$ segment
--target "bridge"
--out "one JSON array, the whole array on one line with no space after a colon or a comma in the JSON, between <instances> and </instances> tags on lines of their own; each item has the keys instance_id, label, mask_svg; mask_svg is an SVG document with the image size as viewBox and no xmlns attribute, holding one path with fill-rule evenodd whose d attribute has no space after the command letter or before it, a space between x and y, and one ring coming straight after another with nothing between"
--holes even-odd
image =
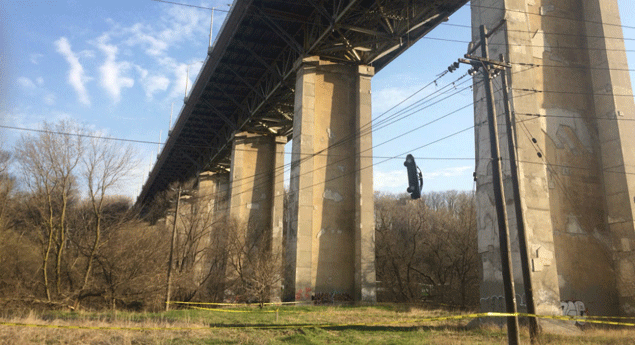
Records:
<instances>
[{"instance_id":1,"label":"bridge","mask_svg":"<svg viewBox=\"0 0 635 345\"><path fill-rule=\"evenodd\" d=\"M232 7L156 163L140 195L139 202L146 203L174 182L195 179L212 194L227 193L226 210L250 228L264 229L273 246L281 248L284 239L288 273L285 283L286 299L304 300L323 291L344 291L359 301L375 301L375 289L372 173L370 121L370 81L372 76L467 2L463 0L317 0L295 1L273 0L237 0ZM531 279L523 281L516 269L517 286L529 281L537 298L533 303L537 313L559 314L560 299L580 298L595 315L635 314L635 178L629 167L635 166L634 105L616 0L565 0L554 3L537 0L472 0L473 43L481 45L480 26L499 29L489 34L488 56L503 55L511 65L508 90L499 90L493 95L497 109L503 111L506 93L514 110L521 198L506 197L507 205L520 204L525 234L517 233L517 223L510 224L514 267L520 260L519 237L525 237ZM481 291L484 311L501 307L487 304L503 292L494 200L489 133L486 126L475 127L479 251L483 264ZM282 182L284 143L293 140L287 234L283 234ZM475 122L486 122L485 92L481 76L474 77ZM503 182L508 186L512 173L509 164L503 164ZM509 161L506 144L502 144L503 160Z\"/></svg>"},{"instance_id":2,"label":"bridge","mask_svg":"<svg viewBox=\"0 0 635 345\"><path fill-rule=\"evenodd\" d=\"M190 179L203 171L229 168L231 143L235 132L243 132L292 137L295 77L301 65L296 62L306 57L318 56L322 59L349 65L369 65L378 71L466 3L468 0L420 1L375 1L323 1L319 0L297 1L272 0L268 1L235 1L216 41L209 51L208 55L165 146L139 197L142 202L149 200L171 182Z\"/></svg>"},{"instance_id":3,"label":"bridge","mask_svg":"<svg viewBox=\"0 0 635 345\"><path fill-rule=\"evenodd\" d=\"M336 154L341 151L351 156L340 163L314 161L316 171L306 163L293 165L303 171L295 174L297 183L310 185L321 182L309 175L316 173L333 174L341 169L356 172L355 138L361 127L370 125L370 77L465 4L467 0L419 1L336 0L330 1L253 0L234 3L192 89L160 155L139 197L140 203L148 202L171 183L195 178L206 171L215 179L229 179L225 184L233 182L230 193L230 214L240 219L250 219L250 227L260 226L274 231L275 243L281 243L282 220L282 171L284 142L294 137L315 135L306 129L323 125L320 135L330 131L330 137L348 138L336 145L309 143L304 147L294 147L294 160L323 151ZM359 86L355 81L359 75L367 76L362 97L366 104L355 126L346 126L356 111L355 101L342 98L344 109L312 109L307 112L342 112L346 114L311 123L312 114L304 115L305 123L298 122L298 97L313 97L310 93L324 89L321 85L308 92L306 88L314 87L297 82L317 69L317 75L328 74L339 80L343 74L352 79L345 85L337 85L334 93L355 95ZM355 205L355 179L363 178L350 173L337 187L323 185L316 195L327 194L337 201L323 209L336 219L349 216L349 220L338 220L329 225L300 210L294 218L296 222L309 222L306 237L310 244L314 227L319 231L326 229L353 236ZM372 234L372 170L364 169L364 207L357 208L358 216L366 218L365 243ZM326 279L347 281L328 287L353 294L354 260L347 258L350 264ZM316 289L310 275L322 274L327 268L310 269L311 261L297 265L305 270L302 286L294 290ZM308 198L314 191L296 186L295 198ZM358 149L368 155L371 148L369 133L361 137L367 146ZM347 245L335 250L347 257L356 249ZM332 89L320 99L304 101L324 105L324 100L332 98ZM374 284L374 268L366 267L368 284ZM373 255L373 249L367 246L364 252L369 266ZM267 202L254 202L257 196L266 195ZM361 295L361 282L357 281L357 295ZM273 165L252 163L257 162L273 162ZM341 208L340 198L348 206ZM314 208L308 203L300 208ZM325 267L341 265L327 263ZM358 269L358 280L362 278Z\"/></svg>"}]
</instances>

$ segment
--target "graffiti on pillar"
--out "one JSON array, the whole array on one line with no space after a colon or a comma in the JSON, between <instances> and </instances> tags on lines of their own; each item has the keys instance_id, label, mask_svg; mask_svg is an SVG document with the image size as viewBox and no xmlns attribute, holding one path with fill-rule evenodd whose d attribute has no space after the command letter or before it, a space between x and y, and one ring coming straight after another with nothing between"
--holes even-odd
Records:
<instances>
[{"instance_id":1,"label":"graffiti on pillar","mask_svg":"<svg viewBox=\"0 0 635 345\"><path fill-rule=\"evenodd\" d=\"M506 303L505 299L503 295L493 295L488 297L479 299L483 310L494 311L506 311ZM524 295L516 294L516 305L520 307L526 307L526 304L524 300Z\"/></svg>"},{"instance_id":2,"label":"graffiti on pillar","mask_svg":"<svg viewBox=\"0 0 635 345\"><path fill-rule=\"evenodd\" d=\"M505 309L505 303L504 296L495 295L484 298L481 298L481 305L483 309L483 310L492 311L504 311Z\"/></svg>"},{"instance_id":3,"label":"graffiti on pillar","mask_svg":"<svg viewBox=\"0 0 635 345\"><path fill-rule=\"evenodd\" d=\"M561 301L561 308L564 316L579 317L584 317L588 316L588 309L586 309L584 303L581 301L571 300L566 301ZM579 326L583 326L585 321L575 320L575 324Z\"/></svg>"},{"instance_id":4,"label":"graffiti on pillar","mask_svg":"<svg viewBox=\"0 0 635 345\"><path fill-rule=\"evenodd\" d=\"M312 293L311 295L312 289L309 287L308 287L304 289L300 289L296 291L295 300L298 301L303 300L307 300L311 299Z\"/></svg>"}]
</instances>

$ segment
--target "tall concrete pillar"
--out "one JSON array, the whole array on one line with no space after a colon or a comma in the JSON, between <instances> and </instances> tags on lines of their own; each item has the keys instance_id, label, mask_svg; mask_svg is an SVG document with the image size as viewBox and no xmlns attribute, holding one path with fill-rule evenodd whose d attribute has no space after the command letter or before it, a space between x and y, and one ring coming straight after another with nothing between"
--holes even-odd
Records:
<instances>
[{"instance_id":1,"label":"tall concrete pillar","mask_svg":"<svg viewBox=\"0 0 635 345\"><path fill-rule=\"evenodd\" d=\"M283 180L284 176L284 148L287 138L281 137L241 133L235 136L232 150L230 174L230 192L229 213L232 218L238 222L239 228L246 230L245 241L257 241L269 247L273 252L272 258L276 257L282 266L283 214L284 192ZM280 300L281 280L272 290L272 300Z\"/></svg>"},{"instance_id":2,"label":"tall concrete pillar","mask_svg":"<svg viewBox=\"0 0 635 345\"><path fill-rule=\"evenodd\" d=\"M374 233L372 163L372 144L370 128L371 114L370 80L374 73L373 67L344 65L321 60L317 57L310 57L303 60L296 79L294 126L290 192L289 199L289 225L286 237L287 249L288 277L285 291L287 299L308 300L313 296L335 296L343 299L350 298L359 301L375 301Z\"/></svg>"},{"instance_id":3,"label":"tall concrete pillar","mask_svg":"<svg viewBox=\"0 0 635 345\"><path fill-rule=\"evenodd\" d=\"M504 19L506 23L490 37L489 56L495 60L502 53L512 65L510 80L510 97L514 112L522 207L524 211L534 298L537 314L561 314L560 300L581 300L593 315L617 315L632 309L635 281L633 255L634 244L633 209L635 190L634 177L626 174L629 164L635 165L633 126L632 121L619 121L635 118L632 95L621 32L616 0L472 0L473 42L479 42L479 26L484 25L491 30ZM481 291L482 310L500 310L504 305L495 211L493 200L488 128L478 125L475 130L479 245L483 265ZM504 179L510 225L517 295L521 311L525 302L523 290L508 159L504 158ZM482 123L486 118L483 84L479 76L475 81L475 123ZM501 151L506 157L506 133L500 129ZM496 93L498 115L503 111L501 91Z\"/></svg>"},{"instance_id":4,"label":"tall concrete pillar","mask_svg":"<svg viewBox=\"0 0 635 345\"><path fill-rule=\"evenodd\" d=\"M198 223L202 230L209 232L207 236L201 239L201 247L197 250L206 253L204 259L199 261L197 269L206 280L205 288L199 291L200 297L207 301L222 301L224 297L226 272L226 258L218 254L225 250L227 236L223 234L226 230L223 225L227 222L229 182L229 173L224 171L212 172L208 171L200 174L198 178L197 197L198 201L196 212L199 218Z\"/></svg>"},{"instance_id":5,"label":"tall concrete pillar","mask_svg":"<svg viewBox=\"0 0 635 345\"><path fill-rule=\"evenodd\" d=\"M610 246L616 279L619 306L623 314L635 315L635 177L632 173L635 165L635 108L633 100L630 77L627 71L627 64L617 1L589 0L583 2L586 42L588 49L591 81L591 87L598 131L599 146L605 208L604 222L610 235Z\"/></svg>"}]
</instances>

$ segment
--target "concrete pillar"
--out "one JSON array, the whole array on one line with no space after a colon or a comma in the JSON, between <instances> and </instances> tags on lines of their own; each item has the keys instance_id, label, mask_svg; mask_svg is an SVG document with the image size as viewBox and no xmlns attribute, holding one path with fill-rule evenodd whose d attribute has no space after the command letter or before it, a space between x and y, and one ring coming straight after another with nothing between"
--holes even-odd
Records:
<instances>
[{"instance_id":1,"label":"concrete pillar","mask_svg":"<svg viewBox=\"0 0 635 345\"><path fill-rule=\"evenodd\" d=\"M225 256L218 255L226 249L226 238L224 225L227 220L228 212L229 173L224 171L211 172L207 171L200 174L198 178L197 194L197 207L198 223L202 231L208 231L209 235L201 240L200 251L206 253L204 259L199 261L197 269L206 280L205 288L199 291L200 298L206 301L222 301L224 296L226 268Z\"/></svg>"},{"instance_id":2,"label":"concrete pillar","mask_svg":"<svg viewBox=\"0 0 635 345\"><path fill-rule=\"evenodd\" d=\"M530 264L537 314L561 314L559 300L583 301L592 315L617 315L632 307L633 287L633 206L634 187L624 169L635 157L632 153L635 144L631 121L619 121L620 117L633 119L633 98L616 95L632 95L629 81L626 64L623 42L603 37L621 37L621 27L594 23L619 24L616 0L472 0L473 43L479 41L479 26L484 25L491 30L505 18L506 24L490 38L490 57L494 59L503 53L512 65L510 93L515 119L522 205L525 213ZM481 304L483 311L504 308L495 212L493 204L491 166L489 159L489 134L486 126L477 126L475 131L476 147L479 248L483 264L483 280L481 286ZM517 296L520 304L524 303L515 219L507 159L504 163L504 178L510 222ZM476 124L486 120L484 89L478 77L474 85ZM500 129L502 152L506 156L506 133ZM496 93L498 114L502 113L501 92Z\"/></svg>"},{"instance_id":3,"label":"concrete pillar","mask_svg":"<svg viewBox=\"0 0 635 345\"><path fill-rule=\"evenodd\" d=\"M235 136L232 151L230 174L230 192L229 213L232 218L238 222L239 229L246 230L244 241L258 241L272 249L272 254L282 266L283 214L284 190L283 182L284 174L284 148L287 138L281 137L241 133ZM281 286L281 280L272 291L272 301L280 300Z\"/></svg>"},{"instance_id":4,"label":"concrete pillar","mask_svg":"<svg viewBox=\"0 0 635 345\"><path fill-rule=\"evenodd\" d=\"M289 204L289 224L286 236L288 272L285 294L287 299L310 300L312 296L327 295L357 300L375 302L374 233L372 163L372 145L370 129L371 113L370 81L374 71L372 67L344 65L321 60L317 57L311 57L303 60L296 79L294 126ZM362 136L358 135L363 127Z\"/></svg>"},{"instance_id":5,"label":"concrete pillar","mask_svg":"<svg viewBox=\"0 0 635 345\"><path fill-rule=\"evenodd\" d=\"M605 215L603 219L609 233L610 245L616 278L616 285L620 310L624 314L635 315L635 228L634 224L635 200L635 176L630 173L635 162L635 109L627 64L617 1L588 0L583 3L585 25L586 43L588 47L589 65L594 67L590 72L594 107L598 132L602 180L604 188Z\"/></svg>"}]
</instances>

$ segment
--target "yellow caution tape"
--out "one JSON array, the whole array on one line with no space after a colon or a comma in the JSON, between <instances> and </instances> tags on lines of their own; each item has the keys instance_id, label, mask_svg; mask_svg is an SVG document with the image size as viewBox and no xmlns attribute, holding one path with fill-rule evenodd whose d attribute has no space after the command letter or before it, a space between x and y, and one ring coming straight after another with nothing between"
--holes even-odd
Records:
<instances>
[{"instance_id":1,"label":"yellow caution tape","mask_svg":"<svg viewBox=\"0 0 635 345\"><path fill-rule=\"evenodd\" d=\"M24 327L41 328L64 329L70 329L93 330L131 330L135 331L158 330L172 330L176 331L181 330L207 330L215 327L127 327L105 326L82 326L60 325L54 325L32 324L21 323L3 322L0 321L0 325L7 326L17 326Z\"/></svg>"}]
</instances>

